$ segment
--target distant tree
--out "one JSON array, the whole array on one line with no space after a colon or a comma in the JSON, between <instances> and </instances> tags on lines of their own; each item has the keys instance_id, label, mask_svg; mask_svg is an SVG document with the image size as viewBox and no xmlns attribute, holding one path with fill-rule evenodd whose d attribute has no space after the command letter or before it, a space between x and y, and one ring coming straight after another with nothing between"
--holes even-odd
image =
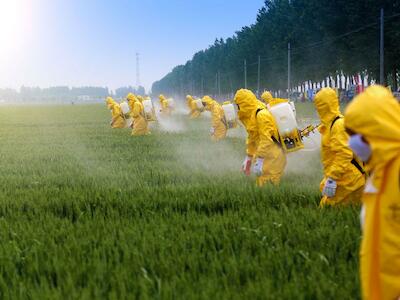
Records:
<instances>
[{"instance_id":1,"label":"distant tree","mask_svg":"<svg viewBox=\"0 0 400 300\"><path fill-rule=\"evenodd\" d=\"M138 95L144 96L145 94L145 88L142 86L140 86L137 88L135 93Z\"/></svg>"},{"instance_id":2,"label":"distant tree","mask_svg":"<svg viewBox=\"0 0 400 300\"><path fill-rule=\"evenodd\" d=\"M152 85L153 94L163 93L183 95L187 93L202 94L217 94L217 78L219 77L221 93L229 93L244 86L244 61L247 61L247 82L249 88L255 89L257 85L257 68L258 56L261 55L261 86L274 90L287 88L287 44L291 42L292 52L292 85L302 84L305 80L322 81L329 75L335 76L339 71L352 76L357 72L365 72L377 79L379 72L379 11L382 6L385 10L386 19L385 26L385 75L393 86L396 86L400 65L400 43L398 43L400 36L400 0L335 0L266 0L264 6L259 10L255 24L244 27L232 37L225 40L217 39L206 50L195 53L192 59L185 64L176 67L164 77Z\"/></svg>"}]
</instances>

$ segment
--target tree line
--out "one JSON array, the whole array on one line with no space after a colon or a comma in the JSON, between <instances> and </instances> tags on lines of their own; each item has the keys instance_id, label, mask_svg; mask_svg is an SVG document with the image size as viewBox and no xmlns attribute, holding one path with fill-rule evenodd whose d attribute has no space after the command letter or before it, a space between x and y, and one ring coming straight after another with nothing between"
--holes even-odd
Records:
<instances>
[{"instance_id":1,"label":"tree line","mask_svg":"<svg viewBox=\"0 0 400 300\"><path fill-rule=\"evenodd\" d=\"M288 80L288 44L291 44L291 82L293 87L308 81L321 81L330 76L334 77L339 74L352 75L359 74L366 75L370 78L379 79L380 15L380 9L384 8L385 76L386 83L396 89L399 78L400 56L400 0L288 0L266 0L264 6L259 10L255 24L243 28L232 37L225 39L216 39L213 45L203 51L199 51L185 64L176 67L163 78L152 85L153 94L163 93L181 95L189 93L198 95L211 94L232 94L236 89L244 87L246 78L247 87L256 91L259 84L262 89L277 90L286 90Z\"/></svg>"}]
</instances>

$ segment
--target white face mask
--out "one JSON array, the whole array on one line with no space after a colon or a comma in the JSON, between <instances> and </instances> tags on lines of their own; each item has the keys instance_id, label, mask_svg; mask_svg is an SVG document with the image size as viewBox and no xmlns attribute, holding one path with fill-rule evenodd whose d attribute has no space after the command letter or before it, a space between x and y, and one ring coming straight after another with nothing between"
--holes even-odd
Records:
<instances>
[{"instance_id":1,"label":"white face mask","mask_svg":"<svg viewBox=\"0 0 400 300\"><path fill-rule=\"evenodd\" d=\"M363 140L362 135L358 134L355 134L350 137L349 142L349 146L359 159L360 158L363 162L367 162L370 159L372 152L370 145Z\"/></svg>"}]
</instances>

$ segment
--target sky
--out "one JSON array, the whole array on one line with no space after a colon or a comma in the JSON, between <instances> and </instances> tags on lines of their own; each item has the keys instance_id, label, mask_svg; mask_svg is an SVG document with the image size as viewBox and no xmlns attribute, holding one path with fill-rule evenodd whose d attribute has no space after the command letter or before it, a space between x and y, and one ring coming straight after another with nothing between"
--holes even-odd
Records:
<instances>
[{"instance_id":1,"label":"sky","mask_svg":"<svg viewBox=\"0 0 400 300\"><path fill-rule=\"evenodd\" d=\"M193 56L197 51L205 49L214 42L215 38L228 38L243 27L254 23L259 9L263 6L264 0L117 0L0 0L0 88L18 88L23 85L44 87L64 85L71 86L108 86L111 90L121 86L136 85L136 52L140 54L140 82L148 90L153 82L162 78L177 65L183 64Z\"/></svg>"}]
</instances>

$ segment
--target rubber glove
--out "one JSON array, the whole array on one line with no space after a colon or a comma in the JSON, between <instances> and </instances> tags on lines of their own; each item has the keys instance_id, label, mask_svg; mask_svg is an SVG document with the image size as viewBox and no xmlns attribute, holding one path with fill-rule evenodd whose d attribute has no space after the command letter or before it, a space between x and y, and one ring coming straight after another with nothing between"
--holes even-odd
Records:
<instances>
[{"instance_id":1,"label":"rubber glove","mask_svg":"<svg viewBox=\"0 0 400 300\"><path fill-rule=\"evenodd\" d=\"M337 185L336 181L331 178L328 178L325 183L322 194L330 198L334 197L336 193Z\"/></svg>"},{"instance_id":2,"label":"rubber glove","mask_svg":"<svg viewBox=\"0 0 400 300\"><path fill-rule=\"evenodd\" d=\"M257 176L261 176L263 172L263 170L264 158L257 158L255 163L253 167L253 173Z\"/></svg>"},{"instance_id":3,"label":"rubber glove","mask_svg":"<svg viewBox=\"0 0 400 300\"><path fill-rule=\"evenodd\" d=\"M245 172L245 175L250 176L252 160L252 157L248 156L247 155L243 162L241 169L244 174Z\"/></svg>"}]
</instances>

